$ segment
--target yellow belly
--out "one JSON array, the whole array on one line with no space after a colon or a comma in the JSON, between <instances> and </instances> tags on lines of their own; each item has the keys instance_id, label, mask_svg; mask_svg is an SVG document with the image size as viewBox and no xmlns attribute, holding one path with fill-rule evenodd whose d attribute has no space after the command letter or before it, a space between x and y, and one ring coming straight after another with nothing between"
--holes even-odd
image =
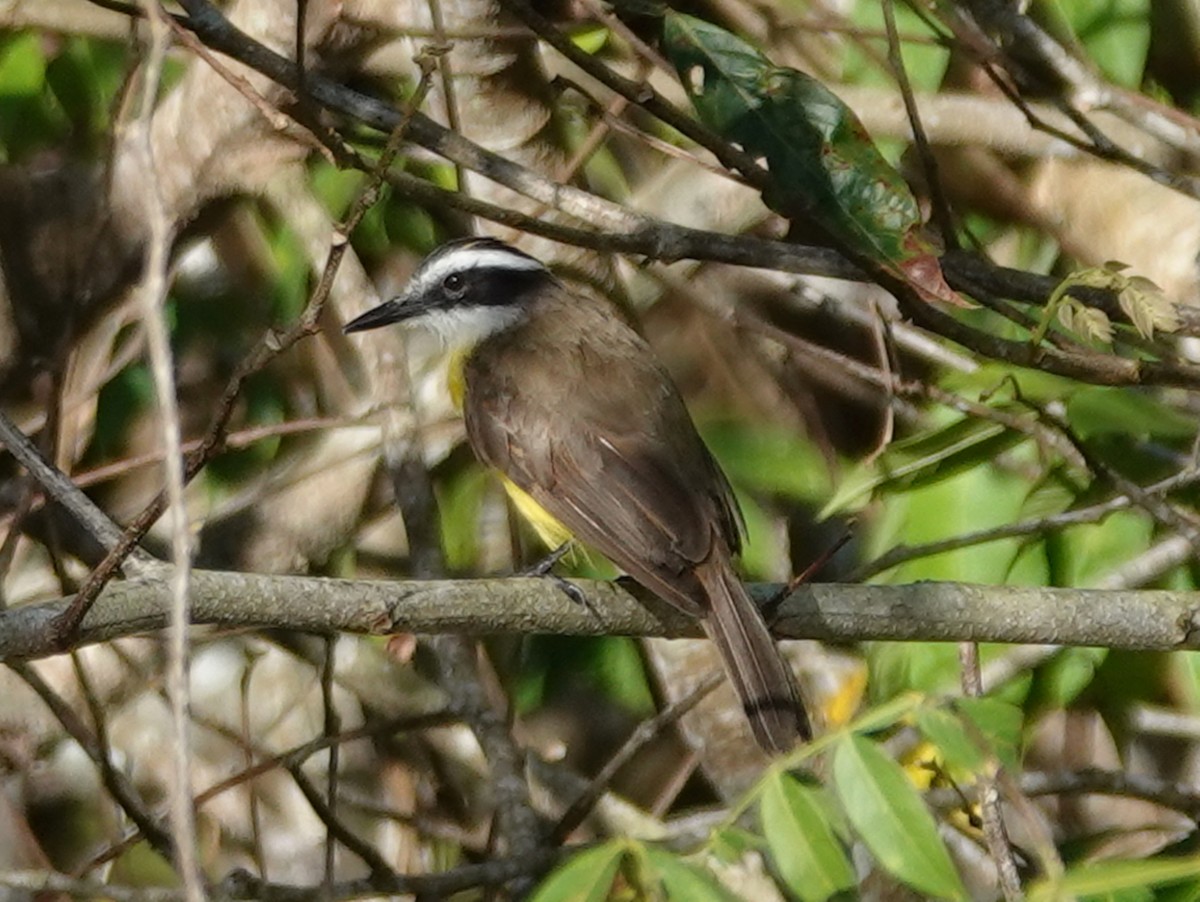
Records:
<instances>
[{"instance_id":1,"label":"yellow belly","mask_svg":"<svg viewBox=\"0 0 1200 902\"><path fill-rule=\"evenodd\" d=\"M501 473L502 485L520 516L529 523L540 540L552 551L574 538L572 533L528 494ZM465 379L464 366L469 349L451 353L448 363L446 377L447 387L454 406L461 412L465 390Z\"/></svg>"},{"instance_id":2,"label":"yellow belly","mask_svg":"<svg viewBox=\"0 0 1200 902\"><path fill-rule=\"evenodd\" d=\"M527 493L506 477L501 475L502 483L505 490L517 511L531 526L541 541L546 545L547 549L553 551L572 539L572 533Z\"/></svg>"}]
</instances>

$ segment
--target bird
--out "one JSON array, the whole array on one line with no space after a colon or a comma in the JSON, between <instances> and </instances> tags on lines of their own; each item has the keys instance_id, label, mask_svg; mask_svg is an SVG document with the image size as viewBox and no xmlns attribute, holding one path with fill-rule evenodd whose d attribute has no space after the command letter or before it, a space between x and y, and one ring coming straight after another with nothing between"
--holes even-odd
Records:
<instances>
[{"instance_id":1,"label":"bird","mask_svg":"<svg viewBox=\"0 0 1200 902\"><path fill-rule=\"evenodd\" d=\"M701 438L675 384L646 341L603 299L566 285L535 257L491 237L472 237L443 243L423 260L399 294L346 323L345 334L397 324L426 327L438 335L448 350L450 393L464 417L468 442L479 461L499 472L516 509L551 551L574 539L601 553L646 589L700 622L715 644L759 746L770 754L784 754L812 736L811 725L791 670L779 652L760 611L737 575L733 559L740 552L744 525L730 484Z\"/></svg>"}]
</instances>

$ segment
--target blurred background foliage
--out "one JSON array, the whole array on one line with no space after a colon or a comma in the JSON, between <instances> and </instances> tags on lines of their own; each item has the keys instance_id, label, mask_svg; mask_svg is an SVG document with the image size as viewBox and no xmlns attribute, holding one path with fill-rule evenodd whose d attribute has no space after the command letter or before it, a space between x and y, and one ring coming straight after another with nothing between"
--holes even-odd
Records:
<instances>
[{"instance_id":1,"label":"blurred background foliage","mask_svg":"<svg viewBox=\"0 0 1200 902\"><path fill-rule=\"evenodd\" d=\"M734 484L749 534L742 565L749 580L784 581L851 536L814 579L1194 590L1197 571L1192 546L1135 503L1065 527L1051 518L1115 497L1108 471L1143 486L1195 469L1197 397L1184 390L1094 386L989 361L955 346L894 342L875 315L855 322L836 309L887 307L886 297L863 286L697 267L675 276L632 259L595 283L632 312L685 391L706 440ZM724 783L719 767L670 734L625 768L613 788L643 810L637 829L590 822L582 837L602 840L540 886L537 899L675 898L996 897L969 791L977 775L1002 761L1017 784L1030 775L1103 772L1146 775L1200 799L1200 670L1195 653L1136 654L1085 648L981 649L989 696L959 699L960 652L953 644L911 642L802 650L801 672L829 732L786 764L817 768L801 777L781 765ZM400 577L409 574L409 549L374 437L343 448L335 466L315 451L330 435L375 435L381 403L361 404L364 360L348 365L339 307L321 337L284 354L247 382L238 404L232 444L189 489L202 563L214 567ZM1200 207L1141 176L1076 154L996 147L929 123L963 242L1005 265L1060 277L1119 258L1182 305L1196 302ZM179 228L169 314L185 439L198 439L230 375L264 331L295 320L316 284L308 233L286 197L298 182L251 191L231 180ZM197 788L327 729L331 704L347 729L420 708L422 659L396 644L344 636L333 694L317 685L321 654L306 636L230 636L211 631L196 635ZM9 177L107 165L119 138L139 51L119 30L26 23L0 29L0 158ZM61 431L42 443L119 522L129 519L159 488L153 392L139 321L120 296L75 336L103 347L88 379L8 379L4 400L28 433L42 430L51 409ZM1054 840L1048 851L1034 831L1013 835L1026 885L1048 898L1197 899L1195 810L1131 791L1039 797L1034 822ZM504 637L486 643L526 744L587 776L665 695L639 643L625 638ZM451 731L361 742L342 757L342 806L400 868L435 869L487 854L485 803L474 797L478 753L456 760ZM81 804L103 790L49 719L13 708L0 713L0 770L10 791L4 812L28 842L0 865L84 872L115 856L114 882L170 882L142 847L123 848L120 813ZM899 100L877 0L763 3L716 0L678 6L744 37L781 65L795 65L876 108L858 108L883 150L929 202L911 146L880 109ZM1111 83L1165 104L1193 127L1200 60L1200 10L1194 2L1034 0L1028 14ZM447 569L462 577L520 570L541 553L512 522L496 486L463 447L452 413L435 407L420 415ZM165 763L148 763L163 728L158 644L138 639L47 663L46 672L80 705L92 691L126 768L151 799L162 789ZM216 876L238 864L292 883L320 879L321 827L278 772L201 818L206 868ZM385 190L350 238L356 259L385 296L429 249L465 231L464 217ZM645 135L693 160L686 141L636 109L590 153L576 182L619 203L652 206L651 184L669 160ZM906 71L916 93L998 100L996 91L935 23L963 12L944 2L895 9ZM53 529L30 519L7 559L5 596L14 605L71 592L87 570ZM773 336L779 331L982 405L985 416L910 398L885 415L894 397ZM620 69L643 65L628 32L587 3L552 9L577 46ZM300 183L331 222L346 216L367 178L305 153ZM585 147L598 120L592 105L559 84L552 99L564 158ZM413 73L377 64L358 46L339 72L402 104L414 84ZM1122 324L1111 353L1144 357L1194 354L1193 338L1145 340ZM330 514L320 536L289 525L305 518L279 500L315 509L344 492L363 496L345 523ZM448 189L463 184L453 165L414 151L396 165ZM1035 327L982 308L960 314L983 331L1025 341ZM717 216L698 226L776 236L780 221L759 206L740 225ZM1038 423L1071 435L1090 461L1085 468L1039 439ZM166 99L202 61L175 51L160 93ZM936 543L1015 524L1028 528L938 551ZM378 153L379 136L336 122L366 154ZM4 464L9 524L21 493L14 465ZM358 461L366 474L352 490L338 483L342 460ZM1169 496L1188 515L1197 502L1193 478ZM396 25L376 43L419 44ZM574 572L610 575L602 563L576 558ZM339 852L339 873L357 873L354 856ZM912 552L890 566L877 561L898 548ZM38 348L33 371L56 372ZM416 372L416 396L434 391Z\"/></svg>"}]
</instances>

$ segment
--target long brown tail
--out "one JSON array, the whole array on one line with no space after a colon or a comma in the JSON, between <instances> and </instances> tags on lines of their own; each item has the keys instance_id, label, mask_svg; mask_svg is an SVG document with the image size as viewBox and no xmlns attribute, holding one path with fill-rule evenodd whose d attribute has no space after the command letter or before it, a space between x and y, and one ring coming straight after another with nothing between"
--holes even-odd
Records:
<instances>
[{"instance_id":1,"label":"long brown tail","mask_svg":"<svg viewBox=\"0 0 1200 902\"><path fill-rule=\"evenodd\" d=\"M696 571L709 597L711 613L704 620L706 632L719 649L729 677L742 703L756 741L767 753L778 754L792 750L800 739L806 741L812 738L810 721L799 695L794 678L770 634L760 611L728 564L711 562Z\"/></svg>"}]
</instances>

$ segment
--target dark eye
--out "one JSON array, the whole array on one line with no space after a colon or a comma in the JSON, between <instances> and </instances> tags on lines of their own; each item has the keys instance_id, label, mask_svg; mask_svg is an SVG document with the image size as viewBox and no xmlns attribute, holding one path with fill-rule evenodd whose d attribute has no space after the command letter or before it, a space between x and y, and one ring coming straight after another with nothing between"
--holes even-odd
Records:
<instances>
[{"instance_id":1,"label":"dark eye","mask_svg":"<svg viewBox=\"0 0 1200 902\"><path fill-rule=\"evenodd\" d=\"M459 273L451 273L444 278L442 285L444 292L451 297L460 297L465 293L466 283L464 276Z\"/></svg>"}]
</instances>

